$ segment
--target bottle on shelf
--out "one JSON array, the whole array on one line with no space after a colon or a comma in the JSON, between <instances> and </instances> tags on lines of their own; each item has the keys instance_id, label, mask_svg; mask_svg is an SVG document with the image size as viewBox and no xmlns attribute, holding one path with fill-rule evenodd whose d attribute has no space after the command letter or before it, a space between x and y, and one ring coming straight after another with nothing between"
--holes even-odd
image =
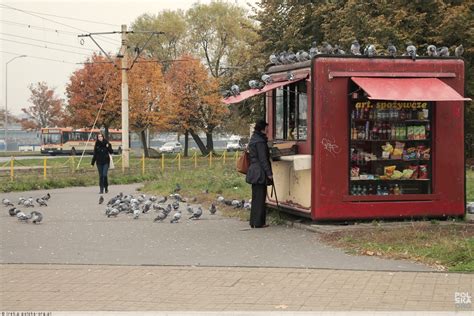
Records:
<instances>
[{"instance_id":1,"label":"bottle on shelf","mask_svg":"<svg viewBox=\"0 0 474 316\"><path fill-rule=\"evenodd\" d=\"M400 186L399 188L398 184L395 184L393 191L393 194L396 195L400 195L401 193Z\"/></svg>"}]
</instances>

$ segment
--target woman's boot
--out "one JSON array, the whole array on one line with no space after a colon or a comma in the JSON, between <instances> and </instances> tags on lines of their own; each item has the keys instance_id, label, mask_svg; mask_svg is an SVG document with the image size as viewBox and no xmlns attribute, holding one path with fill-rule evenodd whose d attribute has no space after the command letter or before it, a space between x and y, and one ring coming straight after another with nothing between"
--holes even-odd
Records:
<instances>
[{"instance_id":1,"label":"woman's boot","mask_svg":"<svg viewBox=\"0 0 474 316\"><path fill-rule=\"evenodd\" d=\"M106 175L104 178L104 182L103 184L105 189L105 193L108 193L108 178Z\"/></svg>"},{"instance_id":2,"label":"woman's boot","mask_svg":"<svg viewBox=\"0 0 474 316\"><path fill-rule=\"evenodd\" d=\"M99 176L99 182L100 190L100 194L103 194L104 188L104 177Z\"/></svg>"}]
</instances>

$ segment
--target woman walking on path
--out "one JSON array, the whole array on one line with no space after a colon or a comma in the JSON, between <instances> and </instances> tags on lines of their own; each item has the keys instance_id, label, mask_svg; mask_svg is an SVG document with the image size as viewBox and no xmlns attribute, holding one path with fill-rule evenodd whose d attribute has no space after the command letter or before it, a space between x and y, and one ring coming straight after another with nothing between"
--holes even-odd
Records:
<instances>
[{"instance_id":1,"label":"woman walking on path","mask_svg":"<svg viewBox=\"0 0 474 316\"><path fill-rule=\"evenodd\" d=\"M248 145L250 164L246 177L246 182L252 185L252 198L250 220L250 226L253 228L260 228L267 227L266 222L266 207L265 203L267 190L267 185L273 183L273 176L270 161L269 149L267 143L268 139L266 135L266 132L268 124L263 120L258 120L255 125L254 130Z\"/></svg>"},{"instance_id":2,"label":"woman walking on path","mask_svg":"<svg viewBox=\"0 0 474 316\"><path fill-rule=\"evenodd\" d=\"M95 143L93 157L91 163L92 167L96 163L99 175L100 194L103 194L105 188L105 193L108 193L108 178L107 176L110 163L110 156L113 152L112 145L105 139L104 134L100 133L97 135L97 139Z\"/></svg>"}]
</instances>

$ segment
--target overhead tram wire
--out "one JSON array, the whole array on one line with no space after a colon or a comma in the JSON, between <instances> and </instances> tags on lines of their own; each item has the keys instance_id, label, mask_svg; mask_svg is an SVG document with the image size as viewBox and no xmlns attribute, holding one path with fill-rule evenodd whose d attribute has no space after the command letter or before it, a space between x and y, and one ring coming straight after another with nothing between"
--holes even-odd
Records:
<instances>
[{"instance_id":1,"label":"overhead tram wire","mask_svg":"<svg viewBox=\"0 0 474 316\"><path fill-rule=\"evenodd\" d=\"M33 46L42 48L54 50L64 52L69 53L86 56L90 56L90 54L87 54L81 53L65 50L60 49L56 48L46 47L48 46L43 46L35 44L22 42L12 40L1 38L0 39L0 40L7 41L20 44Z\"/></svg>"},{"instance_id":2,"label":"overhead tram wire","mask_svg":"<svg viewBox=\"0 0 474 316\"><path fill-rule=\"evenodd\" d=\"M68 27L72 29L78 30L82 32L88 32L88 31L60 22L50 19L31 13L27 12L27 11L16 8L3 4L2 5L2 6L15 10L19 11L32 16L54 23ZM112 41L108 38L103 36L100 36L104 41L109 43L111 44L115 44L116 45L121 43L118 41L110 42Z\"/></svg>"},{"instance_id":3,"label":"overhead tram wire","mask_svg":"<svg viewBox=\"0 0 474 316\"><path fill-rule=\"evenodd\" d=\"M79 47L77 46L65 44L54 42L47 41L26 37L16 35L7 33L4 33L0 32L0 35L3 35L15 37L23 39L25 39L40 42L57 45L62 46L69 47L82 50L93 51L93 52L96 51L90 48Z\"/></svg>"},{"instance_id":4,"label":"overhead tram wire","mask_svg":"<svg viewBox=\"0 0 474 316\"><path fill-rule=\"evenodd\" d=\"M113 24L109 23L95 21L89 20L80 19L71 17L62 16L51 14L36 12L35 11L23 10L25 12L32 13L40 15L50 16L55 17L62 18L70 20L74 20L84 22L99 24L103 25L116 27L120 27L120 25ZM6 9L17 10L19 10L15 8L9 7L3 4L0 4L0 6L1 6Z\"/></svg>"},{"instance_id":5,"label":"overhead tram wire","mask_svg":"<svg viewBox=\"0 0 474 316\"><path fill-rule=\"evenodd\" d=\"M58 62L69 64L75 64L77 63L61 60L59 60L47 58L35 56L30 55L26 55L29 58L39 59L44 60ZM16 53L5 51L0 51L0 53L3 53L15 55L23 55L25 54L20 53Z\"/></svg>"}]
</instances>

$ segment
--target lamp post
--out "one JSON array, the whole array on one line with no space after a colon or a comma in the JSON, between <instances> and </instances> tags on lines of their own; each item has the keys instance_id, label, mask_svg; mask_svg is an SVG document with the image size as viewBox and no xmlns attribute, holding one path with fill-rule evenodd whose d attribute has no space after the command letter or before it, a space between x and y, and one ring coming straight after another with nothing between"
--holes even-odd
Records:
<instances>
[{"instance_id":1,"label":"lamp post","mask_svg":"<svg viewBox=\"0 0 474 316\"><path fill-rule=\"evenodd\" d=\"M5 123L4 130L5 136L4 134L5 147L5 151L7 151L7 147L8 143L7 144L8 128L8 64L18 58L28 57L25 55L20 55L10 59L10 60L6 62L5 67L5 111L4 116L5 114L4 123Z\"/></svg>"}]
</instances>

